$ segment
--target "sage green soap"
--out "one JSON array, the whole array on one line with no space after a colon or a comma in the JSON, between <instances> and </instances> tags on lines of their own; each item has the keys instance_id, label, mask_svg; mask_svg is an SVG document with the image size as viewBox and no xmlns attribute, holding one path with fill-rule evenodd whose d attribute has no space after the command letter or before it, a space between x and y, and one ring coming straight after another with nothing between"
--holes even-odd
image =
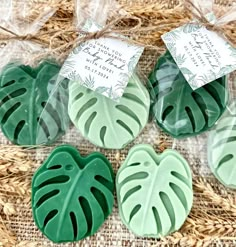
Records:
<instances>
[{"instance_id":1,"label":"sage green soap","mask_svg":"<svg viewBox=\"0 0 236 247\"><path fill-rule=\"evenodd\" d=\"M142 237L150 237L159 238L178 230L182 226L188 215L191 209L193 200L192 181L191 172L188 164L184 158L177 152L172 150L167 150L161 154L157 154L150 145L137 145L131 149L125 161L119 170L117 175L116 182L119 212L121 218L124 224L135 234Z\"/></svg>"},{"instance_id":2,"label":"sage green soap","mask_svg":"<svg viewBox=\"0 0 236 247\"><path fill-rule=\"evenodd\" d=\"M109 149L119 149L123 148L137 137L147 123L149 114L150 102L149 94L145 87L137 76L132 76L122 97L118 102L112 100L79 84L77 81L71 81L69 87L69 115L76 128L81 132L84 137L97 146Z\"/></svg>"},{"instance_id":3,"label":"sage green soap","mask_svg":"<svg viewBox=\"0 0 236 247\"><path fill-rule=\"evenodd\" d=\"M210 131L208 139L208 162L211 169L213 173L220 182L226 186L231 188L236 189L236 102L233 102L223 116L218 122L214 130Z\"/></svg>"}]
</instances>

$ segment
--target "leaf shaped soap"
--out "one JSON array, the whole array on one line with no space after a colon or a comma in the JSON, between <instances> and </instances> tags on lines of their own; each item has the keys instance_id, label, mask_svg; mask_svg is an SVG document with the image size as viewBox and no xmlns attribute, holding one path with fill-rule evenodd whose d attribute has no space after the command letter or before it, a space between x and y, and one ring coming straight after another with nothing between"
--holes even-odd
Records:
<instances>
[{"instance_id":1,"label":"leaf shaped soap","mask_svg":"<svg viewBox=\"0 0 236 247\"><path fill-rule=\"evenodd\" d=\"M158 61L154 70L151 74L150 77L155 97L155 103L152 109L154 115L157 123L164 131L177 138L193 136L205 131L212 127L222 114L225 111L228 100L228 90L226 86L226 77L223 77L204 86L194 91L191 88L180 71L169 52L166 52Z\"/></svg>"},{"instance_id":2,"label":"leaf shaped soap","mask_svg":"<svg viewBox=\"0 0 236 247\"><path fill-rule=\"evenodd\" d=\"M137 76L133 76L128 85L121 99L117 102L114 101L98 93L79 85L79 82L70 82L69 91L69 114L71 119L74 124L82 134L85 137L97 146L110 149L120 149L125 147L129 143L133 141L139 134L145 126L148 120L150 104L150 98L146 89Z\"/></svg>"},{"instance_id":3,"label":"leaf shaped soap","mask_svg":"<svg viewBox=\"0 0 236 247\"><path fill-rule=\"evenodd\" d=\"M138 145L131 149L124 163L119 170L117 175L116 182L119 211L120 216L124 224L136 235L144 237L152 237L159 238L167 235L179 229L186 219L191 209L193 200L192 183L191 171L185 159L177 151L167 150L159 155L155 153L154 149L148 145Z\"/></svg>"},{"instance_id":4,"label":"leaf shaped soap","mask_svg":"<svg viewBox=\"0 0 236 247\"><path fill-rule=\"evenodd\" d=\"M100 153L93 153L85 158L80 156L79 152L71 146L65 145L56 148L42 166L37 171L34 175L32 185L32 204L34 220L39 229L52 241L57 243L78 241L97 232L108 216L112 211L113 204L114 176L111 165L104 155Z\"/></svg>"},{"instance_id":5,"label":"leaf shaped soap","mask_svg":"<svg viewBox=\"0 0 236 247\"><path fill-rule=\"evenodd\" d=\"M1 73L0 78L0 122L2 130L6 137L13 143L21 145L31 145L52 143L63 134L65 130L62 125L61 118L67 113L60 111L62 103L58 100L56 107L46 103L49 97L49 89L55 81L60 70L59 66L53 62L45 61L36 68L34 69L28 66L14 64L10 64L5 67ZM44 109L44 119L40 117Z\"/></svg>"},{"instance_id":6,"label":"leaf shaped soap","mask_svg":"<svg viewBox=\"0 0 236 247\"><path fill-rule=\"evenodd\" d=\"M226 186L232 188L236 189L236 102L233 102L227 110L222 118L218 121L215 129L210 131L208 139L208 162L211 169L213 173L220 182Z\"/></svg>"}]
</instances>

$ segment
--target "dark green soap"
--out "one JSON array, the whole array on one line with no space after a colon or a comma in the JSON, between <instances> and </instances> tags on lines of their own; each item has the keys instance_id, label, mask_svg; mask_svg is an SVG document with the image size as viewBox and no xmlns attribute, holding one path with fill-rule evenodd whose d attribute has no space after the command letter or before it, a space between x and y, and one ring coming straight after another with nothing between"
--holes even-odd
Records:
<instances>
[{"instance_id":1,"label":"dark green soap","mask_svg":"<svg viewBox=\"0 0 236 247\"><path fill-rule=\"evenodd\" d=\"M211 128L224 112L227 105L229 95L227 87L227 81L226 77L220 78L194 91L189 85L176 64L170 53L166 52L158 61L154 69L149 78L152 86L152 94L154 97L154 103L152 107L152 112L157 124L166 132L176 138L182 138L199 134Z\"/></svg>"},{"instance_id":2,"label":"dark green soap","mask_svg":"<svg viewBox=\"0 0 236 247\"><path fill-rule=\"evenodd\" d=\"M62 120L66 113L62 109L67 108L62 106L65 102L59 100L60 96L51 99L52 103L46 104L49 98L49 94L57 79L60 70L60 66L51 61L44 61L36 68L12 63L6 66L2 71L0 75L0 120L1 128L6 137L13 143L21 145L27 145L48 144L53 142L62 135L65 131Z\"/></svg>"},{"instance_id":3,"label":"dark green soap","mask_svg":"<svg viewBox=\"0 0 236 247\"><path fill-rule=\"evenodd\" d=\"M56 148L45 162L37 171L34 175L32 183L32 202L33 216L36 224L45 236L55 243L71 242L80 240L97 232L108 216L112 211L114 200L113 191L114 193L114 174L110 163L102 153L93 153L86 157L81 157L80 153L73 146L65 145Z\"/></svg>"}]
</instances>

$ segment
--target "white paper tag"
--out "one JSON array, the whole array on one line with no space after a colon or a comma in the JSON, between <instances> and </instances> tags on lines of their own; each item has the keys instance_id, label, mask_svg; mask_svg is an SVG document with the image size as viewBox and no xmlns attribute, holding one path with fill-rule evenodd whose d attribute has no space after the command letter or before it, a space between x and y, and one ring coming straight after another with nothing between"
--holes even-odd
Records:
<instances>
[{"instance_id":1,"label":"white paper tag","mask_svg":"<svg viewBox=\"0 0 236 247\"><path fill-rule=\"evenodd\" d=\"M61 72L61 75L71 80L77 81L84 86L116 101L122 96L130 78L131 77L138 62L143 52L144 48L139 46L127 43L118 39L105 38L101 38L96 40L90 40L75 48L63 65ZM84 30L93 32L100 29L97 25L90 20L89 19L84 27Z\"/></svg>"},{"instance_id":2,"label":"white paper tag","mask_svg":"<svg viewBox=\"0 0 236 247\"><path fill-rule=\"evenodd\" d=\"M206 28L200 25L192 24L188 24L163 35L162 38L164 42L174 59L187 81L194 90L203 86L208 83L213 81L236 70L236 49L231 46L225 39L221 37L215 32L207 30Z\"/></svg>"}]
</instances>

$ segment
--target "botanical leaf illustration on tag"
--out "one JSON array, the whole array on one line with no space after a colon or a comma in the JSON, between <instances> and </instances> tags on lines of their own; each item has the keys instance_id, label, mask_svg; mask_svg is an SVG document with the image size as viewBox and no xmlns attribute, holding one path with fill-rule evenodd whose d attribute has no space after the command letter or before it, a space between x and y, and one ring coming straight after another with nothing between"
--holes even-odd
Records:
<instances>
[{"instance_id":1,"label":"botanical leaf illustration on tag","mask_svg":"<svg viewBox=\"0 0 236 247\"><path fill-rule=\"evenodd\" d=\"M63 66L60 72L61 75L67 74L68 75L67 77L68 79L72 79L75 74L76 74L76 70L74 68L76 64L75 63L71 58L70 60L70 56L67 60L67 62L66 66Z\"/></svg>"},{"instance_id":2,"label":"botanical leaf illustration on tag","mask_svg":"<svg viewBox=\"0 0 236 247\"><path fill-rule=\"evenodd\" d=\"M135 69L137 65L137 62L141 56L143 52L143 50L138 47L136 54L133 55L130 60L128 66L130 74L131 72L132 74Z\"/></svg>"},{"instance_id":3,"label":"botanical leaf illustration on tag","mask_svg":"<svg viewBox=\"0 0 236 247\"><path fill-rule=\"evenodd\" d=\"M231 51L231 55L234 59L235 58L236 61L236 48L232 47L230 44L226 44L228 45L228 49Z\"/></svg>"},{"instance_id":4,"label":"botanical leaf illustration on tag","mask_svg":"<svg viewBox=\"0 0 236 247\"><path fill-rule=\"evenodd\" d=\"M194 32L198 30L203 26L199 25L193 24L189 24L182 27L184 28L182 29L184 33L190 33Z\"/></svg>"},{"instance_id":5,"label":"botanical leaf illustration on tag","mask_svg":"<svg viewBox=\"0 0 236 247\"><path fill-rule=\"evenodd\" d=\"M162 38L167 48L187 81L194 91L195 90L236 70L236 56L235 49L221 36L216 32L209 30L203 25L195 23L190 23L175 29L163 35ZM213 25L217 19L213 13L209 13L206 17ZM183 57L186 59L179 59Z\"/></svg>"},{"instance_id":6,"label":"botanical leaf illustration on tag","mask_svg":"<svg viewBox=\"0 0 236 247\"><path fill-rule=\"evenodd\" d=\"M39 229L52 241L57 243L78 241L97 232L108 216L112 211L114 199L113 195L114 187L114 176L111 165L104 155L100 153L93 153L86 157L82 157L74 147L66 145L56 148L45 162L37 171L34 175L32 183L32 204L34 220Z\"/></svg>"},{"instance_id":7,"label":"botanical leaf illustration on tag","mask_svg":"<svg viewBox=\"0 0 236 247\"><path fill-rule=\"evenodd\" d=\"M116 181L117 193L119 209L119 213L123 223L134 233L139 236L146 237L152 237L159 238L167 235L177 230L181 227L189 213L192 206L193 196L191 171L185 159L176 151L168 150L161 154L156 154L153 148L148 145L137 145L131 149L126 159L120 168L117 175Z\"/></svg>"},{"instance_id":8,"label":"botanical leaf illustration on tag","mask_svg":"<svg viewBox=\"0 0 236 247\"><path fill-rule=\"evenodd\" d=\"M168 32L170 33L166 33L165 36L166 42L171 41L175 41L179 39L180 37L178 33L179 32Z\"/></svg>"},{"instance_id":9,"label":"botanical leaf illustration on tag","mask_svg":"<svg viewBox=\"0 0 236 247\"><path fill-rule=\"evenodd\" d=\"M119 100L122 96L131 76L132 75L143 52L144 48L130 43L121 37L121 39L104 38L88 40L74 49L65 62L61 71L61 75L73 81L77 80L80 84L115 101ZM88 20L84 26L83 30L87 32L94 32L99 30L102 28L91 20ZM126 73L126 77L122 76Z\"/></svg>"},{"instance_id":10,"label":"botanical leaf illustration on tag","mask_svg":"<svg viewBox=\"0 0 236 247\"><path fill-rule=\"evenodd\" d=\"M95 81L93 77L89 74L89 76L85 78L85 80L81 85L91 89L95 88L94 87Z\"/></svg>"},{"instance_id":11,"label":"botanical leaf illustration on tag","mask_svg":"<svg viewBox=\"0 0 236 247\"><path fill-rule=\"evenodd\" d=\"M178 63L182 65L186 60L186 58L184 54L181 54L177 56L176 59L178 62Z\"/></svg>"}]
</instances>

